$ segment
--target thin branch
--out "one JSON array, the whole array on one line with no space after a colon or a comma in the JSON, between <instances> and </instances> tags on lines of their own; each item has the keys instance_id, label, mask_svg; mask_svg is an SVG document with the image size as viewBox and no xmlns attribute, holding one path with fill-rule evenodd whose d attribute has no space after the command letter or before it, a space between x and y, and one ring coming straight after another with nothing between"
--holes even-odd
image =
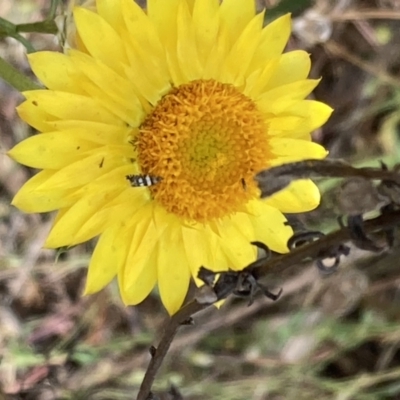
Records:
<instances>
[{"instance_id":1,"label":"thin branch","mask_svg":"<svg viewBox=\"0 0 400 400\"><path fill-rule=\"evenodd\" d=\"M295 248L289 253L280 255L267 260L264 265L260 266L260 276L273 275L279 276L284 273L288 272L298 264L308 259L315 259L320 254L334 247L351 240L351 231L345 226L340 229L330 233L311 243ZM400 210L397 210L383 214L376 218L364 222L364 229L366 234L371 234L375 232L386 230L400 225Z\"/></svg>"},{"instance_id":2,"label":"thin branch","mask_svg":"<svg viewBox=\"0 0 400 400\"><path fill-rule=\"evenodd\" d=\"M260 266L260 275L270 275L281 276L287 273L294 268L298 269L298 264L307 259L315 259L322 253L333 247L350 240L351 236L350 231L346 226L327 235L313 242L294 249L289 253L273 257L266 261L264 265ZM158 346L153 353L143 381L137 396L137 400L146 400L151 399L151 390L156 374L162 363L180 326L193 315L202 310L208 308L211 304L199 304L197 301L193 300L176 313L167 323ZM379 231L383 231L394 227L400 224L400 210L384 214L374 219L365 222L365 232L370 234Z\"/></svg>"},{"instance_id":3,"label":"thin branch","mask_svg":"<svg viewBox=\"0 0 400 400\"><path fill-rule=\"evenodd\" d=\"M261 171L255 177L262 192L261 197L266 197L270 196L286 187L296 179L323 177L337 177L341 178L350 177L360 177L372 180L381 180L400 181L400 175L398 171L392 171L381 168L373 168L367 167L361 168L357 168L341 160L305 160L297 162L288 163Z\"/></svg>"},{"instance_id":4,"label":"thin branch","mask_svg":"<svg viewBox=\"0 0 400 400\"><path fill-rule=\"evenodd\" d=\"M331 14L329 17L331 20L336 22L339 21L360 20L377 19L400 20L400 12L393 9L366 9L361 11L357 10L351 10L344 12L340 14L336 13Z\"/></svg>"},{"instance_id":5,"label":"thin branch","mask_svg":"<svg viewBox=\"0 0 400 400\"><path fill-rule=\"evenodd\" d=\"M61 0L51 0L51 2L49 12L46 18L47 21L50 21L55 19L58 6L59 6Z\"/></svg>"},{"instance_id":6,"label":"thin branch","mask_svg":"<svg viewBox=\"0 0 400 400\"><path fill-rule=\"evenodd\" d=\"M26 48L28 53L36 52L34 46L20 33L39 33L52 34L56 35L59 31L54 19L55 14L60 0L52 0L50 9L49 14L44 21L35 22L31 23L15 24L5 19L0 17L0 38L9 36L15 39L21 43Z\"/></svg>"},{"instance_id":7,"label":"thin branch","mask_svg":"<svg viewBox=\"0 0 400 400\"><path fill-rule=\"evenodd\" d=\"M331 40L324 44L325 48L334 55L335 55L353 64L376 78L383 83L396 88L400 88L400 80L396 77L388 73L381 68L368 61L364 60L355 54L349 51L343 46L336 42Z\"/></svg>"},{"instance_id":8,"label":"thin branch","mask_svg":"<svg viewBox=\"0 0 400 400\"><path fill-rule=\"evenodd\" d=\"M9 36L20 42L27 50L28 53L31 53L35 51L35 50L31 43L21 35L17 28L17 25L16 25L5 19L0 17L0 38Z\"/></svg>"},{"instance_id":9,"label":"thin branch","mask_svg":"<svg viewBox=\"0 0 400 400\"><path fill-rule=\"evenodd\" d=\"M183 324L194 314L210 306L209 304L200 304L195 300L190 302L177 312L168 322L158 346L153 353L152 357L141 385L137 396L137 400L148 400L151 393L151 390L156 374L162 363L179 328Z\"/></svg>"},{"instance_id":10,"label":"thin branch","mask_svg":"<svg viewBox=\"0 0 400 400\"><path fill-rule=\"evenodd\" d=\"M5 79L3 80L19 91L23 91L41 89L43 87L33 81L25 75L9 64L5 60L0 57L0 79Z\"/></svg>"}]
</instances>

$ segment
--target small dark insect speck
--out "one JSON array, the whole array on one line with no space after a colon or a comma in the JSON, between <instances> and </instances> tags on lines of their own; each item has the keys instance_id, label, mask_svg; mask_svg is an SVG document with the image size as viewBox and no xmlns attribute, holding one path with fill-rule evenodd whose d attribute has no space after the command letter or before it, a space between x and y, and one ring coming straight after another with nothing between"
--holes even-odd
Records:
<instances>
[{"instance_id":1,"label":"small dark insect speck","mask_svg":"<svg viewBox=\"0 0 400 400\"><path fill-rule=\"evenodd\" d=\"M99 168L102 168L104 164L105 159L103 158L105 157L103 157L99 165Z\"/></svg>"},{"instance_id":2,"label":"small dark insect speck","mask_svg":"<svg viewBox=\"0 0 400 400\"><path fill-rule=\"evenodd\" d=\"M192 317L187 318L189 319L184 320L179 324L183 325L194 325L194 321Z\"/></svg>"},{"instance_id":3,"label":"small dark insect speck","mask_svg":"<svg viewBox=\"0 0 400 400\"><path fill-rule=\"evenodd\" d=\"M126 179L130 181L132 187L147 187L155 185L161 181L162 179L161 177L149 175L142 175L138 174L140 175L128 175L127 174Z\"/></svg>"},{"instance_id":4,"label":"small dark insect speck","mask_svg":"<svg viewBox=\"0 0 400 400\"><path fill-rule=\"evenodd\" d=\"M32 103L34 106L38 106L38 102L36 101L32 101Z\"/></svg>"},{"instance_id":5,"label":"small dark insect speck","mask_svg":"<svg viewBox=\"0 0 400 400\"><path fill-rule=\"evenodd\" d=\"M155 355L157 350L155 346L152 345L151 347L150 345L149 352L152 357L156 356Z\"/></svg>"}]
</instances>

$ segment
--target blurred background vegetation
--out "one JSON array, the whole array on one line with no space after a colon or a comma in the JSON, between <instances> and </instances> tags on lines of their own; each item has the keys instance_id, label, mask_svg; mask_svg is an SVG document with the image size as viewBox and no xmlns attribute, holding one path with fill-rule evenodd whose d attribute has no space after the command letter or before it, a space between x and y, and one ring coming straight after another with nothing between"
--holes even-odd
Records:
<instances>
[{"instance_id":1,"label":"blurred background vegetation","mask_svg":"<svg viewBox=\"0 0 400 400\"><path fill-rule=\"evenodd\" d=\"M277 276L275 284L283 288L282 298L275 303L260 296L249 308L246 301L230 298L221 310L211 308L195 316L195 326L182 327L157 378L155 388L166 391L172 384L178 387L184 399L268 400L335 399L379 400L400 399L400 246L397 238L396 246L389 252L375 254L354 248L334 276L322 277L312 264L299 265L297 274L289 277ZM52 215L25 215L9 205L18 188L36 172L14 163L3 153L33 132L16 115L15 108L22 100L22 95L0 79L0 399L66 399L115 400L134 399L150 357L148 347L156 343L167 316L160 303L157 291L138 307L124 307L114 284L97 295L82 298L86 269L94 243L81 245L61 254L41 248L51 224ZM378 166L381 159L390 166L400 161L399 123L400 115L400 0L394 0L258 0L258 7L268 7L267 20L286 12L293 12L294 33L288 49L305 49L311 54L313 65L311 77L324 77L313 96L331 105L335 111L329 122L314 134L314 139L329 148L331 157L347 159L356 165ZM0 16L16 24L40 21L47 17L50 0L0 0ZM328 232L338 227L330 194L337 181L321 182L325 200L316 211L298 217L308 226ZM0 38L0 56L33 79L22 44L10 38ZM32 33L25 36L36 50L60 50L54 35Z\"/></svg>"}]
</instances>

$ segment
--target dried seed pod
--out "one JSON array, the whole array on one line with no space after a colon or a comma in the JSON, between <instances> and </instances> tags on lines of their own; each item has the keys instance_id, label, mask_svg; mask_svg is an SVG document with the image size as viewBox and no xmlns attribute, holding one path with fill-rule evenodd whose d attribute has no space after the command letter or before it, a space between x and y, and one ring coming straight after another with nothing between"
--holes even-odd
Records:
<instances>
[{"instance_id":1,"label":"dried seed pod","mask_svg":"<svg viewBox=\"0 0 400 400\"><path fill-rule=\"evenodd\" d=\"M374 184L369 180L359 177L353 177L345 180L336 191L336 203L341 213L350 216L360 215L373 210L378 209L387 203L387 199L381 195Z\"/></svg>"},{"instance_id":2,"label":"dried seed pod","mask_svg":"<svg viewBox=\"0 0 400 400\"><path fill-rule=\"evenodd\" d=\"M377 190L383 197L387 198L389 202L396 205L400 205L400 180L382 180L382 182L378 185ZM392 170L395 172L400 172L400 164L396 164ZM382 169L387 170L387 166L382 162Z\"/></svg>"},{"instance_id":3,"label":"dried seed pod","mask_svg":"<svg viewBox=\"0 0 400 400\"><path fill-rule=\"evenodd\" d=\"M197 302L201 304L210 304L216 301L224 299L231 294L244 298L249 299L249 306L253 303L255 294L259 290L267 297L275 301L281 296L282 289L276 294L270 291L269 288L258 282L259 276L258 270L271 255L270 249L264 244L260 242L251 242L251 244L262 250L266 255L251 263L242 270L236 271L230 269L227 271L213 271L203 266L200 267L197 277L204 282L204 286L197 290L196 297Z\"/></svg>"}]
</instances>

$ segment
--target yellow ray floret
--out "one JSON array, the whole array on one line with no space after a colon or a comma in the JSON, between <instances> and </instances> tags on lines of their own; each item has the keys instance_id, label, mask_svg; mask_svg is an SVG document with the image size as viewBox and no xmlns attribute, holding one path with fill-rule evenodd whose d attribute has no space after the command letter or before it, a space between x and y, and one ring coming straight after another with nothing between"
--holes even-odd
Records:
<instances>
[{"instance_id":1,"label":"yellow ray floret","mask_svg":"<svg viewBox=\"0 0 400 400\"><path fill-rule=\"evenodd\" d=\"M290 34L290 16L286 15L263 27L264 13L256 14L254 1L235 0L148 0L146 12L131 0L97 0L95 8L76 7L73 12L75 26L68 36L69 44L64 53L40 52L28 56L32 69L47 89L23 93L27 99L18 109L21 118L38 130L38 134L18 144L8 154L18 162L42 170L22 187L12 203L26 212L59 211L45 245L53 248L81 243L96 236L100 237L90 263L85 294L96 293L116 277L125 304L137 304L144 300L157 283L162 302L171 315L183 305L191 277L200 285L197 273L201 264L215 271L231 269L240 270L256 258L256 250L250 241L261 241L276 252L288 252L287 241L292 233L282 213L304 212L317 207L320 197L317 187L310 180L300 180L266 200L259 199L259 190L253 178L258 171L286 162L326 157L326 149L311 141L311 132L325 123L332 110L321 102L305 99L320 81L308 79L310 59L304 51L283 52Z\"/></svg>"}]
</instances>

